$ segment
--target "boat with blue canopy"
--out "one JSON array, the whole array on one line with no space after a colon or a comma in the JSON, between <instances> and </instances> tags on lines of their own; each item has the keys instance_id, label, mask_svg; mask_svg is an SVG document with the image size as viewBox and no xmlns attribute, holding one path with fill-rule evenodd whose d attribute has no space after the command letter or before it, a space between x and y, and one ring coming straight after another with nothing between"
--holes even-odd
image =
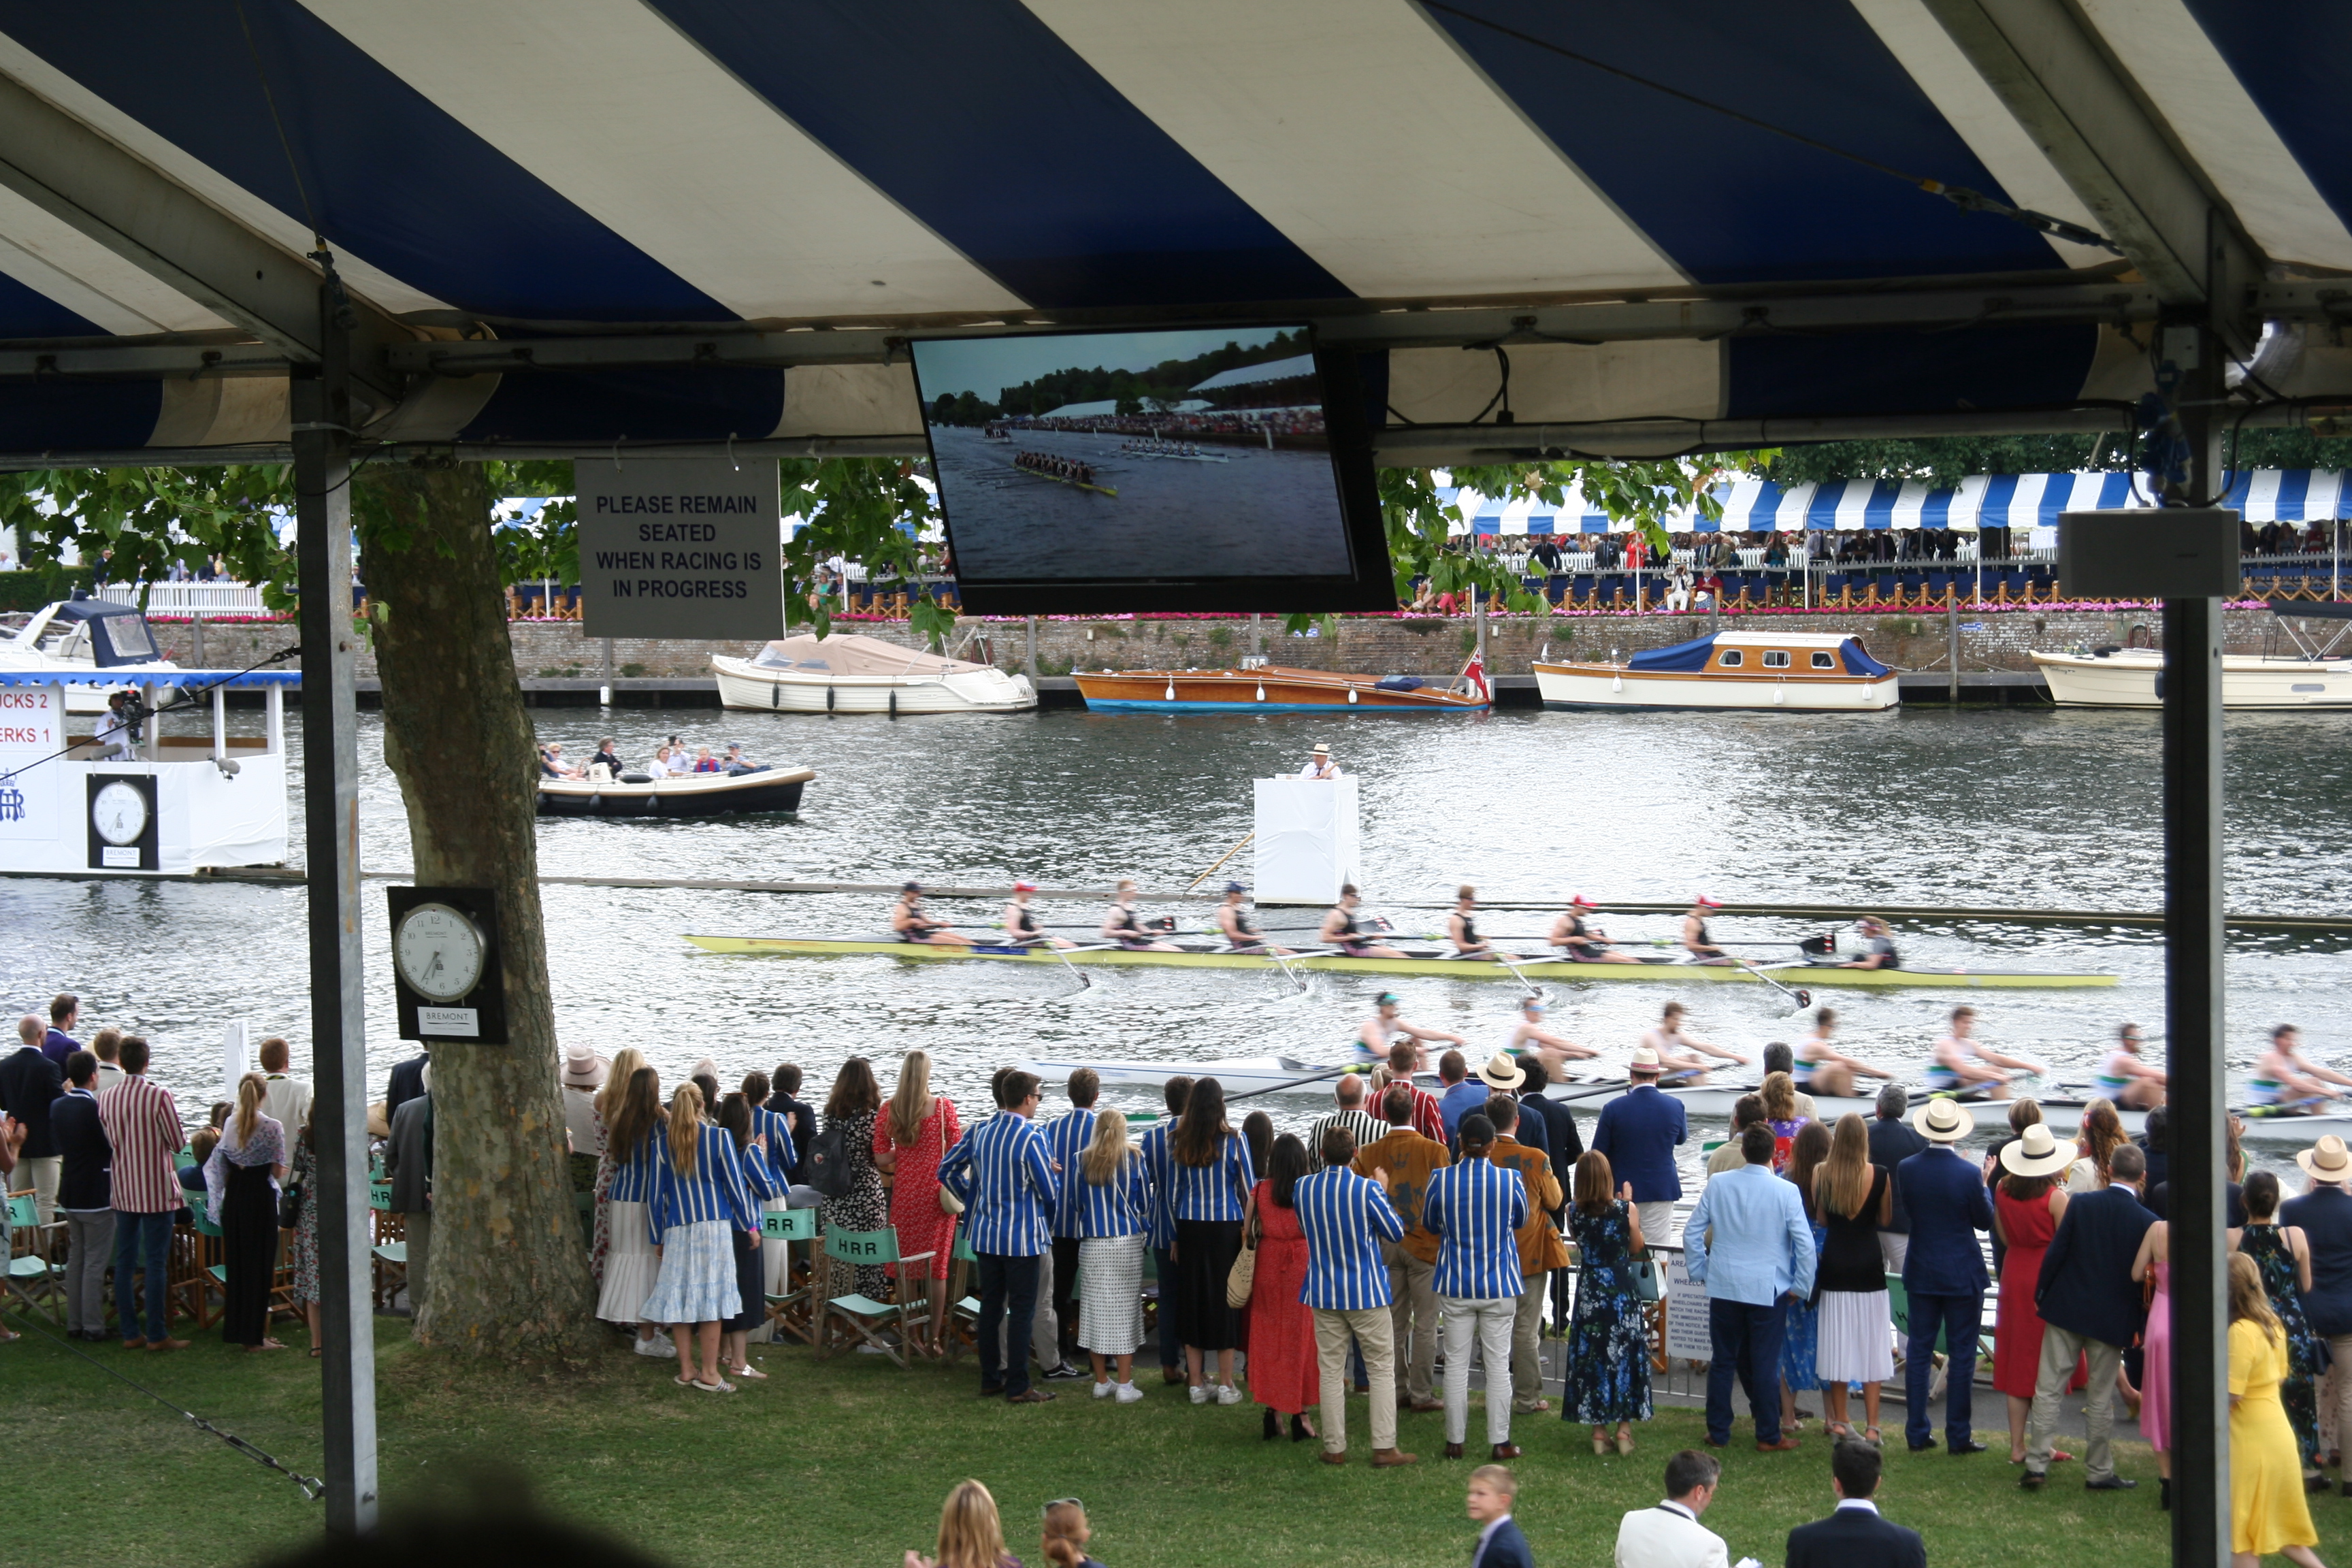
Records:
<instances>
[{"instance_id":1,"label":"boat with blue canopy","mask_svg":"<svg viewBox=\"0 0 2352 1568\"><path fill-rule=\"evenodd\" d=\"M1637 652L1625 664L1536 661L1533 668L1545 708L1634 708L1879 711L1895 708L1900 700L1896 672L1869 655L1857 637L1850 635L1738 630L1715 633L1668 647Z\"/></svg>"}]
</instances>

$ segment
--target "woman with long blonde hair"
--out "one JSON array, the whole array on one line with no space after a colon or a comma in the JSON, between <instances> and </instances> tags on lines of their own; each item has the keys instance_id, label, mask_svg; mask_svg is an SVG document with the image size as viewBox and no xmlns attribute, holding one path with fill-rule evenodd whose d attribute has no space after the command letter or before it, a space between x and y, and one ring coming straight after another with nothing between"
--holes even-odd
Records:
<instances>
[{"instance_id":1,"label":"woman with long blonde hair","mask_svg":"<svg viewBox=\"0 0 2352 1568\"><path fill-rule=\"evenodd\" d=\"M614 1177L626 1153L616 1155L610 1131L635 1071L646 1065L643 1052L633 1047L615 1051L605 1079L591 1100L591 1112L596 1130L598 1163L593 1187L593 1226L591 1241L592 1277L601 1289L613 1241L609 1194Z\"/></svg>"},{"instance_id":2,"label":"woman with long blonde hair","mask_svg":"<svg viewBox=\"0 0 2352 1568\"><path fill-rule=\"evenodd\" d=\"M740 1310L737 1259L731 1230L757 1239L761 1226L733 1138L704 1122L702 1090L689 1080L677 1090L665 1123L656 1128L656 1157L646 1219L659 1268L656 1286L642 1309L644 1317L670 1326L679 1367L677 1384L712 1393L733 1393L735 1385L721 1377L719 1358L721 1323ZM699 1375L690 1358L689 1326L700 1349Z\"/></svg>"},{"instance_id":3,"label":"woman with long blonde hair","mask_svg":"<svg viewBox=\"0 0 2352 1568\"><path fill-rule=\"evenodd\" d=\"M2090 1100L2084 1108L2077 1142L2080 1156L2069 1171L2066 1185L2069 1192L2077 1195L2097 1190L2108 1184L2109 1163L2116 1149L2129 1141L2113 1101L2102 1097Z\"/></svg>"},{"instance_id":4,"label":"woman with long blonde hair","mask_svg":"<svg viewBox=\"0 0 2352 1568\"><path fill-rule=\"evenodd\" d=\"M1133 1356L1144 1335L1139 1283L1151 1208L1150 1179L1139 1149L1129 1142L1127 1119L1118 1110L1108 1109L1097 1111L1092 1139L1079 1159L1077 1171L1064 1177L1078 1181L1076 1210L1079 1233L1079 1346L1090 1355L1096 1396L1130 1405L1143 1396L1132 1379ZM1108 1376L1113 1362L1118 1373L1115 1386Z\"/></svg>"},{"instance_id":5,"label":"woman with long blonde hair","mask_svg":"<svg viewBox=\"0 0 2352 1568\"><path fill-rule=\"evenodd\" d=\"M595 1314L601 1321L635 1326L637 1354L668 1358L675 1351L667 1334L640 1310L657 1280L658 1262L646 1218L656 1164L661 1157L657 1128L664 1116L657 1069L640 1065L632 1071L605 1116L606 1156L612 1173L605 1182L605 1222L610 1244L604 1258ZM613 1079L620 1079L617 1061Z\"/></svg>"},{"instance_id":6,"label":"woman with long blonde hair","mask_svg":"<svg viewBox=\"0 0 2352 1568\"><path fill-rule=\"evenodd\" d=\"M1842 1115L1832 1131L1828 1156L1813 1172L1811 1213L1823 1236L1817 1271L1815 1373L1823 1390L1825 1430L1837 1438L1854 1435L1847 1418L1849 1385L1862 1384L1866 1441L1878 1442L1881 1384L1893 1375L1891 1306L1877 1231L1892 1218L1893 1173L1870 1161L1868 1125L1859 1114Z\"/></svg>"},{"instance_id":7,"label":"woman with long blonde hair","mask_svg":"<svg viewBox=\"0 0 2352 1568\"><path fill-rule=\"evenodd\" d=\"M872 1129L870 1152L877 1169L894 1175L887 1209L902 1256L931 1256L905 1268L920 1273L919 1285L929 1301L924 1328L909 1327L909 1349L935 1359L941 1356L947 1281L957 1224L955 1215L946 1211L937 1169L962 1134L954 1103L929 1091L931 1058L919 1048L903 1058L895 1093ZM919 1283L894 1263L889 1272L899 1279L902 1294Z\"/></svg>"},{"instance_id":8,"label":"woman with long blonde hair","mask_svg":"<svg viewBox=\"0 0 2352 1568\"><path fill-rule=\"evenodd\" d=\"M269 1294L274 1279L278 1236L278 1185L288 1173L289 1158L283 1126L262 1110L268 1088L262 1074L248 1073L239 1081L235 1108L205 1166L209 1212L222 1233L226 1278L222 1334L225 1342L256 1352L286 1348L267 1332Z\"/></svg>"},{"instance_id":9,"label":"woman with long blonde hair","mask_svg":"<svg viewBox=\"0 0 2352 1568\"><path fill-rule=\"evenodd\" d=\"M2286 1337L2255 1259L2240 1251L2228 1257L2228 1384L2232 1568L2256 1568L2262 1557L2278 1552L2304 1568L2324 1568L2312 1548L2318 1543L2305 1497L2298 1443L2280 1399L2280 1384L2289 1373Z\"/></svg>"},{"instance_id":10,"label":"woman with long blonde hair","mask_svg":"<svg viewBox=\"0 0 2352 1568\"><path fill-rule=\"evenodd\" d=\"M1017 1562L1006 1549L1001 1518L995 1500L985 1486L977 1479L966 1479L952 1489L943 1504L938 1535L936 1557L928 1558L911 1550L905 1553L904 1568L1017 1568Z\"/></svg>"}]
</instances>

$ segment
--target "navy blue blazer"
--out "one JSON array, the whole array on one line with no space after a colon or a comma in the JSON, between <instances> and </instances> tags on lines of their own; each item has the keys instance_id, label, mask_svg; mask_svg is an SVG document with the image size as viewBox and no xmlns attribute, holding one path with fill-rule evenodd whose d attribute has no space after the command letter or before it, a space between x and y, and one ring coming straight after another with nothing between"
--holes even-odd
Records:
<instances>
[{"instance_id":1,"label":"navy blue blazer","mask_svg":"<svg viewBox=\"0 0 2352 1568\"><path fill-rule=\"evenodd\" d=\"M2311 1254L2313 1288L2302 1295L2305 1314L2313 1331L2323 1336L2352 1335L2352 1195L2336 1187L2323 1187L2284 1203L2278 1215L2281 1225L2304 1228Z\"/></svg>"},{"instance_id":2,"label":"navy blue blazer","mask_svg":"<svg viewBox=\"0 0 2352 1568\"><path fill-rule=\"evenodd\" d=\"M1609 1158L1614 1181L1632 1184L1635 1203L1674 1200L1683 1195L1674 1149L1686 1138L1686 1115L1682 1102L1659 1091L1655 1087L1643 1084L1602 1107L1591 1148Z\"/></svg>"},{"instance_id":3,"label":"navy blue blazer","mask_svg":"<svg viewBox=\"0 0 2352 1568\"><path fill-rule=\"evenodd\" d=\"M2110 1345L2127 1347L2144 1320L2140 1288L2129 1273L2148 1227L2158 1222L2129 1186L2118 1184L2071 1199L2042 1261L2034 1303L2043 1321Z\"/></svg>"},{"instance_id":4,"label":"navy blue blazer","mask_svg":"<svg viewBox=\"0 0 2352 1568\"><path fill-rule=\"evenodd\" d=\"M1976 1163L1945 1144L1905 1159L1895 1169L1897 1187L1910 1223L1910 1239L1902 1275L1906 1292L1916 1295L1959 1296L1982 1293L1989 1283L1977 1233L1991 1229L1993 1216L1990 1195Z\"/></svg>"},{"instance_id":5,"label":"navy blue blazer","mask_svg":"<svg viewBox=\"0 0 2352 1568\"><path fill-rule=\"evenodd\" d=\"M110 1146L100 1118L97 1098L70 1090L50 1105L50 1123L56 1146L62 1157L61 1178L57 1199L59 1207L80 1212L110 1208Z\"/></svg>"},{"instance_id":6,"label":"navy blue blazer","mask_svg":"<svg viewBox=\"0 0 2352 1568\"><path fill-rule=\"evenodd\" d=\"M1533 1560L1524 1535L1512 1519L1507 1517L1474 1557L1472 1568L1533 1568Z\"/></svg>"},{"instance_id":7,"label":"navy blue blazer","mask_svg":"<svg viewBox=\"0 0 2352 1568\"><path fill-rule=\"evenodd\" d=\"M36 1047L26 1046L0 1059L0 1110L25 1125L26 1136L18 1154L25 1158L47 1158L58 1155L50 1123L50 1106L65 1091L61 1069Z\"/></svg>"},{"instance_id":8,"label":"navy blue blazer","mask_svg":"<svg viewBox=\"0 0 2352 1568\"><path fill-rule=\"evenodd\" d=\"M1895 1173L1905 1160L1927 1149L1927 1141L1901 1120L1873 1116L1868 1128L1869 1162ZM1899 1181L1895 1187L1891 1218L1882 1228L1889 1232L1908 1234L1910 1224Z\"/></svg>"},{"instance_id":9,"label":"navy blue blazer","mask_svg":"<svg viewBox=\"0 0 2352 1568\"><path fill-rule=\"evenodd\" d=\"M1915 1531L1891 1523L1871 1510L1841 1507L1827 1519L1793 1529L1788 1538L1784 1568L1926 1568L1927 1557L1922 1537Z\"/></svg>"}]
</instances>

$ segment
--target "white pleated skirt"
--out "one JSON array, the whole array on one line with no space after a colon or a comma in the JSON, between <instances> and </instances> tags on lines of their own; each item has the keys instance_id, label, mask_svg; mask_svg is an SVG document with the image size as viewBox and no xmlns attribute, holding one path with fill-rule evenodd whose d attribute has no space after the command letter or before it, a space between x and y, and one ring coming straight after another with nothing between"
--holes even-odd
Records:
<instances>
[{"instance_id":1,"label":"white pleated skirt","mask_svg":"<svg viewBox=\"0 0 2352 1568\"><path fill-rule=\"evenodd\" d=\"M602 1321L632 1325L645 1318L641 1309L656 1283L657 1261L647 1231L646 1205L641 1202L614 1201L609 1204L607 1253L595 1316Z\"/></svg>"},{"instance_id":2,"label":"white pleated skirt","mask_svg":"<svg viewBox=\"0 0 2352 1568\"><path fill-rule=\"evenodd\" d=\"M1815 1369L1819 1382L1855 1384L1888 1381L1894 1374L1890 1300L1888 1291L1861 1292L1823 1290L1819 1298Z\"/></svg>"},{"instance_id":3,"label":"white pleated skirt","mask_svg":"<svg viewBox=\"0 0 2352 1568\"><path fill-rule=\"evenodd\" d=\"M1140 1285L1145 1239L1140 1234L1124 1237L1082 1238L1079 1248L1079 1346L1091 1352L1114 1356L1132 1353L1142 1342L1144 1328Z\"/></svg>"},{"instance_id":4,"label":"white pleated skirt","mask_svg":"<svg viewBox=\"0 0 2352 1568\"><path fill-rule=\"evenodd\" d=\"M720 1321L736 1316L740 1310L737 1261L730 1228L726 1221L711 1220L672 1226L666 1230L658 1277L640 1312L656 1323L677 1325Z\"/></svg>"}]
</instances>

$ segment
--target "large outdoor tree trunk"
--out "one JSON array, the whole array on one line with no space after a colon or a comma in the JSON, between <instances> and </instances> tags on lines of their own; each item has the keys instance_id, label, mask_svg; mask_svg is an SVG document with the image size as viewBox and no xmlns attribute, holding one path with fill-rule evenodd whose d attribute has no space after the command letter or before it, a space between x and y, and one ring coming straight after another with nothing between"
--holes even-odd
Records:
<instances>
[{"instance_id":1,"label":"large outdoor tree trunk","mask_svg":"<svg viewBox=\"0 0 2352 1568\"><path fill-rule=\"evenodd\" d=\"M507 1357L577 1352L588 1341L593 1304L589 1269L570 1180L536 864L533 735L515 674L485 479L478 465L388 465L368 468L356 499L383 696L385 760L399 780L411 831L416 884L493 889L499 916L509 1042L505 1045L441 1044L433 1048L435 1230L429 1279L413 1326L419 1342L467 1353Z\"/></svg>"}]
</instances>

